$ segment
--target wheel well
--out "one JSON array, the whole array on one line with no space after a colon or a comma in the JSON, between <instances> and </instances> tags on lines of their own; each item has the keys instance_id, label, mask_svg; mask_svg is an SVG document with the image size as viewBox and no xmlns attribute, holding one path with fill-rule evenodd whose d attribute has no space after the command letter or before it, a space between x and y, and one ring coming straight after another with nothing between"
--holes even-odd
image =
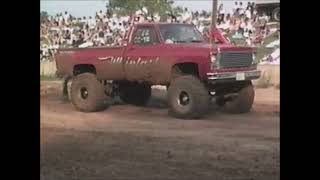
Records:
<instances>
[{"instance_id":1,"label":"wheel well","mask_svg":"<svg viewBox=\"0 0 320 180\"><path fill-rule=\"evenodd\" d=\"M186 74L193 75L198 77L199 76L198 65L194 63L182 63L178 64L175 64L172 69L174 71L176 71L177 68L182 74Z\"/></svg>"},{"instance_id":2,"label":"wheel well","mask_svg":"<svg viewBox=\"0 0 320 180\"><path fill-rule=\"evenodd\" d=\"M90 73L96 74L96 70L94 66L90 64L81 64L79 65L75 65L73 69L73 75L75 76L80 74L89 72Z\"/></svg>"}]
</instances>

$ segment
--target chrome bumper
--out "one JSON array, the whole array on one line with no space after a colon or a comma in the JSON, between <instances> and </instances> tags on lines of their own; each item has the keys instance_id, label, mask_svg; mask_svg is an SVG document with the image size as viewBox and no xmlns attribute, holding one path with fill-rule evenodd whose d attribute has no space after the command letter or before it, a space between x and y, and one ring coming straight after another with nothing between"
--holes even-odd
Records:
<instances>
[{"instance_id":1,"label":"chrome bumper","mask_svg":"<svg viewBox=\"0 0 320 180\"><path fill-rule=\"evenodd\" d=\"M253 70L255 71L251 71L235 72L231 72L213 73L207 73L207 79L210 80L214 81L217 80L229 80L238 81L249 80L258 79L261 75L261 71L257 70ZM240 78L236 77L240 75L243 76Z\"/></svg>"}]
</instances>

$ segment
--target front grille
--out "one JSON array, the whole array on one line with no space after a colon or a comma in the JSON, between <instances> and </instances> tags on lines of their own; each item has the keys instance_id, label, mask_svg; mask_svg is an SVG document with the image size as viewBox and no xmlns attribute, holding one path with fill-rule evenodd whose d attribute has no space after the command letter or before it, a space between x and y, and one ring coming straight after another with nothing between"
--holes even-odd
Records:
<instances>
[{"instance_id":1,"label":"front grille","mask_svg":"<svg viewBox=\"0 0 320 180\"><path fill-rule=\"evenodd\" d=\"M252 53L231 52L230 52L222 52L220 55L220 57L218 59L219 68L235 68L246 67L250 67L252 64L253 59L252 54Z\"/></svg>"}]
</instances>

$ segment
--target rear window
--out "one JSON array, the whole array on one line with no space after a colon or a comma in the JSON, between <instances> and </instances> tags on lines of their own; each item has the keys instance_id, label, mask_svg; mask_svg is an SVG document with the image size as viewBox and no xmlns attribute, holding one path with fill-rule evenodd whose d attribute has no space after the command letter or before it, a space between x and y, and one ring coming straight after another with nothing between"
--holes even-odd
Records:
<instances>
[{"instance_id":1,"label":"rear window","mask_svg":"<svg viewBox=\"0 0 320 180\"><path fill-rule=\"evenodd\" d=\"M155 31L154 27L138 27L135 33L133 41L133 44L142 45L148 45L155 44L159 43L159 40Z\"/></svg>"}]
</instances>

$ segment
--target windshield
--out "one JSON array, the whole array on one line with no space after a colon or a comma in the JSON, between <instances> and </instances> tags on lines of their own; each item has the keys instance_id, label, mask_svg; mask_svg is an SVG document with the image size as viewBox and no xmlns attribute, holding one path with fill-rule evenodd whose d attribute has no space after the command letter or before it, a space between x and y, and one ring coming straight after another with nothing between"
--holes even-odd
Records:
<instances>
[{"instance_id":1,"label":"windshield","mask_svg":"<svg viewBox=\"0 0 320 180\"><path fill-rule=\"evenodd\" d=\"M184 43L199 42L203 42L203 38L201 34L196 28L195 26L187 25L179 25L175 24L173 25L167 24L169 25L160 25L160 31L165 43Z\"/></svg>"}]
</instances>

